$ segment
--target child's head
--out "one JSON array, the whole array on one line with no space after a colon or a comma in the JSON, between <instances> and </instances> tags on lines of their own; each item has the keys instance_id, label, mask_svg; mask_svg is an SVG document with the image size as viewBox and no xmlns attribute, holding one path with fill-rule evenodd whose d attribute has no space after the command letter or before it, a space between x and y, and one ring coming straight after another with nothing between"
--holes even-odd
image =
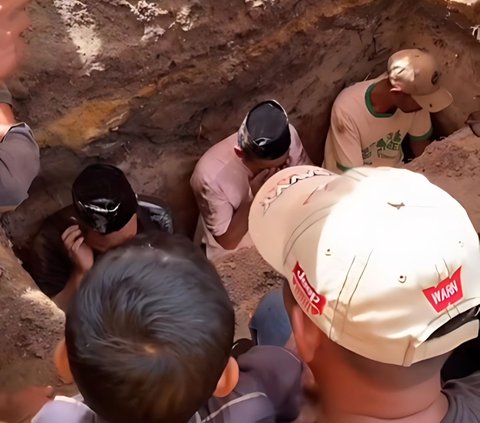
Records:
<instances>
[{"instance_id":1,"label":"child's head","mask_svg":"<svg viewBox=\"0 0 480 423\"><path fill-rule=\"evenodd\" d=\"M201 253L187 240L172 235L159 250L149 246L129 246L109 253L99 261L88 275L67 314L66 327L66 348L71 371L86 404L107 421L153 423L170 422L186 422L213 394L220 396L228 394L238 381L238 367L230 355L234 333L234 310L220 278L214 268Z\"/></svg>"}]
</instances>

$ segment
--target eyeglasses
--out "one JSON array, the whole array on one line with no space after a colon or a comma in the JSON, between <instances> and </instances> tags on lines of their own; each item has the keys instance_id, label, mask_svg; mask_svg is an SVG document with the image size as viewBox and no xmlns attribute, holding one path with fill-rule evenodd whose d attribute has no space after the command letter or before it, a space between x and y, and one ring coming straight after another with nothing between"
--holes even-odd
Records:
<instances>
[{"instance_id":1,"label":"eyeglasses","mask_svg":"<svg viewBox=\"0 0 480 423\"><path fill-rule=\"evenodd\" d=\"M480 137L480 111L475 111L470 114L467 119L465 123L469 126L475 136Z\"/></svg>"}]
</instances>

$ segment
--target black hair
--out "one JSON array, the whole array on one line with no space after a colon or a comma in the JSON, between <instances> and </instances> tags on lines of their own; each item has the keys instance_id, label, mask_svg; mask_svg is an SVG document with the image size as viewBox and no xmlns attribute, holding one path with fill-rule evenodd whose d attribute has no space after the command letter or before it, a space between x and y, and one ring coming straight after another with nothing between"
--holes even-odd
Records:
<instances>
[{"instance_id":1,"label":"black hair","mask_svg":"<svg viewBox=\"0 0 480 423\"><path fill-rule=\"evenodd\" d=\"M272 100L258 103L248 114L239 131L238 144L248 157L253 157L265 160L274 160L279 158L288 152L291 144L291 136L287 114L280 104Z\"/></svg>"},{"instance_id":2,"label":"black hair","mask_svg":"<svg viewBox=\"0 0 480 423\"><path fill-rule=\"evenodd\" d=\"M134 243L106 254L92 269L72 303L66 318L66 343L71 371L87 405L105 420L116 423L186 423L210 397L227 364L233 343L234 329L234 310L218 273L197 247L181 236L159 234L162 240L160 249L146 237L137 239Z\"/></svg>"},{"instance_id":3,"label":"black hair","mask_svg":"<svg viewBox=\"0 0 480 423\"><path fill-rule=\"evenodd\" d=\"M136 195L124 173L118 168L112 165L106 164L94 164L85 168L78 176L74 182L72 188L72 196L73 204L80 219L84 225L102 234L108 234L122 229L130 220L137 210L138 205Z\"/></svg>"}]
</instances>

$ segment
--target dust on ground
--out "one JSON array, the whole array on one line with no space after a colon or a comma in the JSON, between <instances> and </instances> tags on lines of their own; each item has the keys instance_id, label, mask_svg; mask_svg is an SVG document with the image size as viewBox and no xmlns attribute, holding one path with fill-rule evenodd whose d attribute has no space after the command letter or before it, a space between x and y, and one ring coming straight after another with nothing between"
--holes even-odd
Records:
<instances>
[{"instance_id":1,"label":"dust on ground","mask_svg":"<svg viewBox=\"0 0 480 423\"><path fill-rule=\"evenodd\" d=\"M475 136L468 127L456 132L447 138L433 143L427 148L423 155L406 166L410 170L424 174L430 181L446 191L462 204L476 229L480 233L480 192L479 188L480 178L480 138Z\"/></svg>"},{"instance_id":2,"label":"dust on ground","mask_svg":"<svg viewBox=\"0 0 480 423\"><path fill-rule=\"evenodd\" d=\"M248 328L248 323L258 304L265 294L273 290L282 286L284 278L265 262L254 247L242 249L227 256L215 263L217 269L224 282L225 286L234 305L236 316L236 337L239 338L245 337L250 338L250 334Z\"/></svg>"}]
</instances>

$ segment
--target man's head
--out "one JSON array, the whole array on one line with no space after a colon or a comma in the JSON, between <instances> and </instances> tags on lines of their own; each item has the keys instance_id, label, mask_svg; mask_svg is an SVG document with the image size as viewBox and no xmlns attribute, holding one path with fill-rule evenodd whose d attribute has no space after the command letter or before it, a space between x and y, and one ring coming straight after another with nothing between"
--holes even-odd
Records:
<instances>
[{"instance_id":1,"label":"man's head","mask_svg":"<svg viewBox=\"0 0 480 423\"><path fill-rule=\"evenodd\" d=\"M84 169L75 180L72 187L72 197L74 207L80 220L80 224L87 244L93 249L100 252L105 252L126 242L134 237L137 232L137 200L136 195L123 172L114 166L106 164L93 164Z\"/></svg>"},{"instance_id":2,"label":"man's head","mask_svg":"<svg viewBox=\"0 0 480 423\"><path fill-rule=\"evenodd\" d=\"M260 189L251 208L249 226L253 241L264 258L288 279L291 293L287 303L298 348L319 379L337 364L337 368L350 368L350 374L367 375L374 380L378 374L383 377L376 382L404 388L423 378L440 375L440 368L449 352L465 341L478 336L479 323L474 317L480 302L480 253L478 236L465 211L457 201L421 175L405 170L385 168L360 168L339 176L317 167L303 166L286 169L276 174Z\"/></svg>"},{"instance_id":3,"label":"man's head","mask_svg":"<svg viewBox=\"0 0 480 423\"><path fill-rule=\"evenodd\" d=\"M171 236L162 240L162 249L154 249L151 242L142 240L143 246L126 246L108 253L97 263L83 284L67 314L66 323L66 351L71 372L87 405L107 421L123 423L137 422L152 423L187 422L212 395L226 396L238 382L238 366L230 356L234 332L234 311L221 280L210 262L187 240L177 236ZM62 353L57 353L57 362L62 367ZM60 372L64 379L68 379L68 369Z\"/></svg>"},{"instance_id":4,"label":"man's head","mask_svg":"<svg viewBox=\"0 0 480 423\"><path fill-rule=\"evenodd\" d=\"M391 94L396 107L406 113L410 113L418 111L422 109L432 113L438 112L449 106L453 100L452 96L446 89L439 87L440 73L439 68L433 56L423 50L415 49L409 49L400 51L392 55L388 62L388 79L391 85Z\"/></svg>"},{"instance_id":5,"label":"man's head","mask_svg":"<svg viewBox=\"0 0 480 423\"><path fill-rule=\"evenodd\" d=\"M288 159L291 140L288 117L282 106L277 102L273 100L258 103L247 115L239 130L238 137L238 144L235 148L236 153L255 174L265 169L280 168L286 164Z\"/></svg>"}]
</instances>

